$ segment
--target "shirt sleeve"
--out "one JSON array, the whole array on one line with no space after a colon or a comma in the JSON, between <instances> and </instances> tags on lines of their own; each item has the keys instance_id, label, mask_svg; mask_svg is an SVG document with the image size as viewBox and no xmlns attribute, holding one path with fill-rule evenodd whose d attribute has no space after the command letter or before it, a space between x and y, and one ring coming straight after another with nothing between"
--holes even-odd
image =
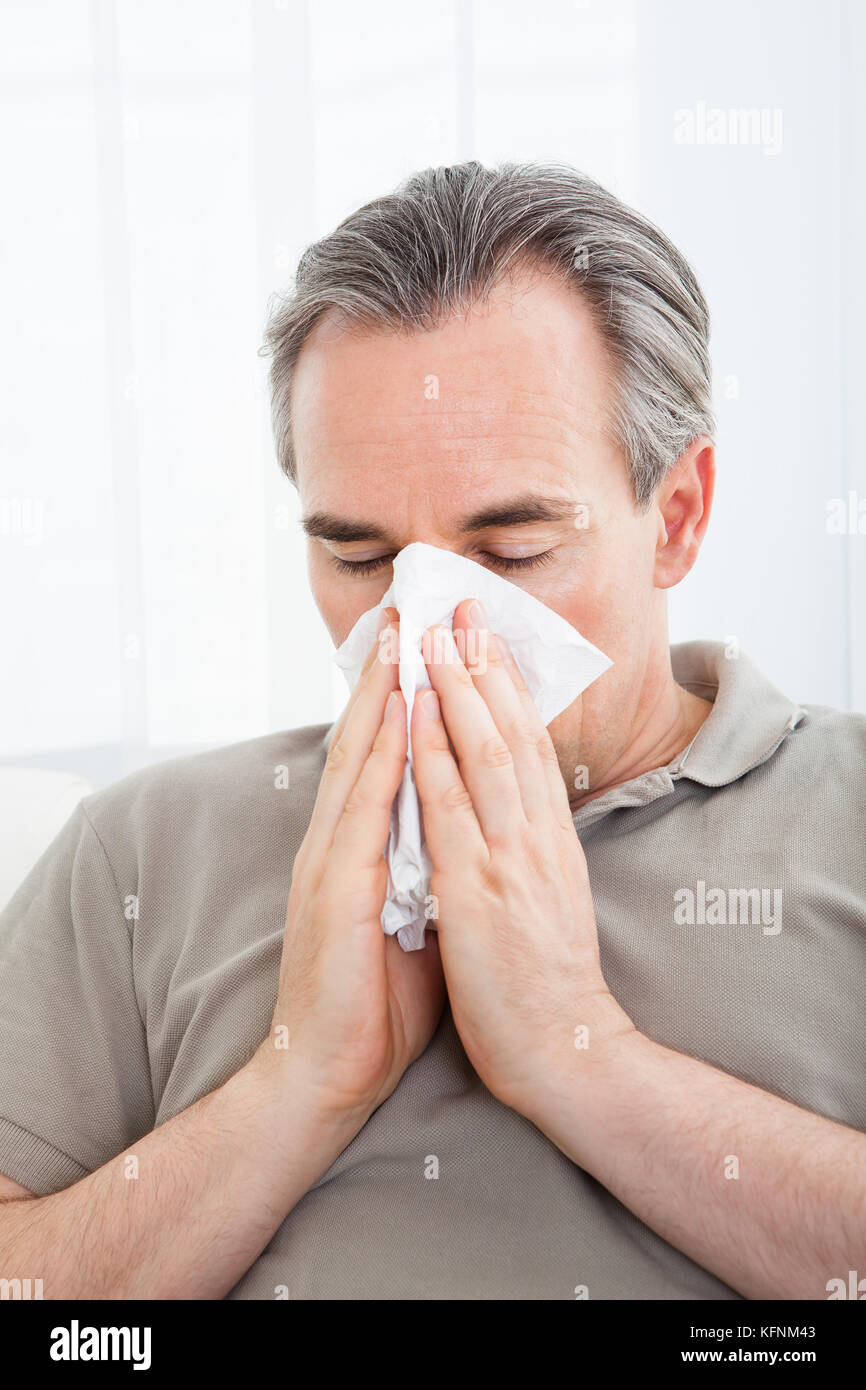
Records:
<instances>
[{"instance_id":1,"label":"shirt sleeve","mask_svg":"<svg viewBox=\"0 0 866 1390\"><path fill-rule=\"evenodd\" d=\"M155 1115L145 1029L136 998L130 928L104 848L81 802L0 915L0 1171L40 1196L61 1190L107 1162L154 1127Z\"/></svg>"}]
</instances>

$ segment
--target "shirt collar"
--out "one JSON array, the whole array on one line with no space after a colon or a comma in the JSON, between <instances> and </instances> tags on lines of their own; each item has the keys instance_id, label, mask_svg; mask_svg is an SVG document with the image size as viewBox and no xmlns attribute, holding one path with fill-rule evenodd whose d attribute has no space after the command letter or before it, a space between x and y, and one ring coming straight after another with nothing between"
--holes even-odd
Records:
<instances>
[{"instance_id":1,"label":"shirt collar","mask_svg":"<svg viewBox=\"0 0 866 1390\"><path fill-rule=\"evenodd\" d=\"M693 641L671 646L671 665L675 681L693 694L712 702L712 710L689 745L664 768L654 769L624 783L578 809L572 819L579 830L615 809L643 805L674 790L675 781L683 777L709 787L720 787L737 780L770 757L805 714L805 710L782 694L762 673L752 660L729 643L706 641Z\"/></svg>"},{"instance_id":2,"label":"shirt collar","mask_svg":"<svg viewBox=\"0 0 866 1390\"><path fill-rule=\"evenodd\" d=\"M670 646L673 679L690 692L712 702L712 710L689 745L665 767L650 770L614 788L579 808L572 816L578 830L614 810L646 804L674 790L676 780L684 777L711 788L731 783L768 759L805 715L805 710L782 694L748 656L724 642L697 640ZM327 730L323 742L326 756L336 729L336 720Z\"/></svg>"},{"instance_id":3,"label":"shirt collar","mask_svg":"<svg viewBox=\"0 0 866 1390\"><path fill-rule=\"evenodd\" d=\"M734 781L769 758L787 735L805 716L806 711L779 691L747 655L722 642L692 641L671 647L672 671L676 682L694 694L713 702L713 708L689 746L670 764L670 769L704 785L716 787Z\"/></svg>"}]
</instances>

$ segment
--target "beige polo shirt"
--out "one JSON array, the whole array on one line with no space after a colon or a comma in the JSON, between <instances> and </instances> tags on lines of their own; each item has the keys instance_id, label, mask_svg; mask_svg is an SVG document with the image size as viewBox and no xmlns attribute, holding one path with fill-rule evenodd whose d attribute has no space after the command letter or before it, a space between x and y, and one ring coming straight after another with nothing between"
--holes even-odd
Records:
<instances>
[{"instance_id":1,"label":"beige polo shirt","mask_svg":"<svg viewBox=\"0 0 866 1390\"><path fill-rule=\"evenodd\" d=\"M154 766L84 799L0 917L0 1170L41 1196L68 1186L225 1081L246 1062L268 1031L275 1000L291 864L310 817L329 725L270 736ZM866 718L825 708L800 708L777 691L745 655L728 660L721 644L700 642L673 648L674 673L682 685L715 703L691 747L671 764L636 778L580 809L574 822L588 859L605 978L638 1027L654 1038L821 1114L866 1131L866 876L863 869ZM288 1217L228 1298L273 1299L284 1285L292 1299L572 1299L581 1284L593 1299L725 1299L739 1296L660 1238L524 1119L491 1097L468 1062L446 1007L438 1032L390 1097Z\"/></svg>"}]
</instances>

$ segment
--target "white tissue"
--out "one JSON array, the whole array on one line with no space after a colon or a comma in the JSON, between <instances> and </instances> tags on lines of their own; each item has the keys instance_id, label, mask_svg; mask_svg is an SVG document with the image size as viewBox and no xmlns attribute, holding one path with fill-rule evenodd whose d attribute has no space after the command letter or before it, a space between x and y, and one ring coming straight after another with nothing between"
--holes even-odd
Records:
<instances>
[{"instance_id":1,"label":"white tissue","mask_svg":"<svg viewBox=\"0 0 866 1390\"><path fill-rule=\"evenodd\" d=\"M384 607L396 608L400 615L399 680L410 720L416 691L431 687L420 645L423 634L431 625L442 623L450 626L454 611L462 599L479 598L485 607L490 632L503 634L546 726L613 663L564 619L511 582L463 556L421 543L413 543L399 553L393 563L393 582L378 606L363 613L334 657L353 689L377 636L379 617ZM431 863L426 845L414 776L410 734L408 760L392 812L390 833L386 853L390 880L381 923L386 934L396 934L404 951L423 948L425 927L435 927L430 890Z\"/></svg>"}]
</instances>

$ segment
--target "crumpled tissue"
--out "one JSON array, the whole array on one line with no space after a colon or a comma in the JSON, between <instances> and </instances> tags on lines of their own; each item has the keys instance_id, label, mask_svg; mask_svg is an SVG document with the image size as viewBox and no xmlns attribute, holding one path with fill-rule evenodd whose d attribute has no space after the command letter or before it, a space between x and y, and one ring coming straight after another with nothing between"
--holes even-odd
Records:
<instances>
[{"instance_id":1,"label":"crumpled tissue","mask_svg":"<svg viewBox=\"0 0 866 1390\"><path fill-rule=\"evenodd\" d=\"M334 656L352 690L377 636L379 617L384 607L396 608L400 615L399 680L410 721L415 693L431 686L421 648L423 634L432 624L451 624L454 611L462 599L477 598L484 604L490 632L501 634L508 643L542 719L546 726L612 664L611 660L588 641L562 617L511 582L465 557L422 543L412 543L393 559L393 582L378 605L362 615ZM386 934L396 934L404 951L423 948L425 927L435 927L430 881L432 866L424 837L420 805L414 777L410 727L409 749L402 781L393 806L386 855L390 880L381 923Z\"/></svg>"}]
</instances>

